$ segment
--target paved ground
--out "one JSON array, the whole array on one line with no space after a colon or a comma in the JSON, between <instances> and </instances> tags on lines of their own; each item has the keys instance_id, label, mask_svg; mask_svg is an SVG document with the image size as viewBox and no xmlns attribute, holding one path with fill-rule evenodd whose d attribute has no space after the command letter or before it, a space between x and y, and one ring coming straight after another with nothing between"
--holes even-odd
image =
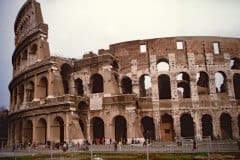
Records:
<instances>
[{"instance_id":1,"label":"paved ground","mask_svg":"<svg viewBox=\"0 0 240 160\"><path fill-rule=\"evenodd\" d=\"M117 146L117 150L115 150L114 145L89 145L87 150L85 146L81 146L77 147L69 146L68 152L122 152L131 152L129 153L135 152L144 153L148 152L153 153L190 153L207 152L205 153L212 152L239 152L239 150L236 142L232 141L225 142L218 141L220 142L203 143L199 143L197 144L197 148L193 150L193 146L191 142L185 142L181 144L183 145L178 146L175 142L167 143L156 143L148 145L143 146L142 144L126 145L119 145ZM8 157L23 156L28 155L43 154L60 153L64 152L61 149L57 150L51 150L47 149L44 147L38 147L34 149L30 148L24 149L16 149L13 153L11 149L12 148L5 148L0 151L0 157Z\"/></svg>"}]
</instances>

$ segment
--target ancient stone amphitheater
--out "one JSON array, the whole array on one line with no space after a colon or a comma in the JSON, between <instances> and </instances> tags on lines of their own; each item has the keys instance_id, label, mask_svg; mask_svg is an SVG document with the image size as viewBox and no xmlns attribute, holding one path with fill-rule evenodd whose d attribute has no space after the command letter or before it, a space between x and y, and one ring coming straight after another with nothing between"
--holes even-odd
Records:
<instances>
[{"instance_id":1,"label":"ancient stone amphitheater","mask_svg":"<svg viewBox=\"0 0 240 160\"><path fill-rule=\"evenodd\" d=\"M81 142L85 139L92 140L104 138L107 143L110 139L129 143L134 139L142 141L145 139L165 141L173 141L179 138L194 138L201 140L206 137L214 139L239 139L240 117L240 39L236 38L202 36L190 37L172 37L130 41L110 45L108 50L100 49L97 54L90 52L79 59L51 56L47 40L48 36L48 25L44 23L39 3L34 0L27 0L18 13L14 26L15 34L15 49L12 56L13 77L9 85L11 96L9 123L9 144L29 143L44 144L48 141L57 142Z\"/></svg>"}]
</instances>

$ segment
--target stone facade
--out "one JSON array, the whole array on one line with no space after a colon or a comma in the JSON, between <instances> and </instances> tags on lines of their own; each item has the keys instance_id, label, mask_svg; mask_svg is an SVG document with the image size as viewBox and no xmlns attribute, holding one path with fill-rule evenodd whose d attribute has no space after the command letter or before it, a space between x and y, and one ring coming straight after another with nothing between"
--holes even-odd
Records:
<instances>
[{"instance_id":1,"label":"stone facade","mask_svg":"<svg viewBox=\"0 0 240 160\"><path fill-rule=\"evenodd\" d=\"M8 135L8 110L6 109L0 109L0 132L1 130L0 135L0 148L2 148L7 145Z\"/></svg>"},{"instance_id":2,"label":"stone facade","mask_svg":"<svg viewBox=\"0 0 240 160\"><path fill-rule=\"evenodd\" d=\"M131 143L132 138L142 141L146 139L166 141L172 141L176 138L196 138L200 140L208 136L214 139L239 139L240 116L239 111L240 103L240 38L214 37L173 37L131 41L112 44L108 50L99 50L98 54L92 53L85 54L82 59L73 59L51 56L47 40L48 36L48 27L43 21L40 4L34 0L28 0L19 11L15 23L15 49L12 57L13 71L13 78L9 85L11 100L9 120L9 144L28 143L44 144L48 141L59 142L81 142L86 139L90 141L104 138L107 142L109 139Z\"/></svg>"}]
</instances>

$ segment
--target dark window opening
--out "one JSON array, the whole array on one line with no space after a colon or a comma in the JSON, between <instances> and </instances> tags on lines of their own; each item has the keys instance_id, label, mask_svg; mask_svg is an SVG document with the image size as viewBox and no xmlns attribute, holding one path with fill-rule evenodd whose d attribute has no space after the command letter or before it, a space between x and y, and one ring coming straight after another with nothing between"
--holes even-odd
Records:
<instances>
[{"instance_id":1,"label":"dark window opening","mask_svg":"<svg viewBox=\"0 0 240 160\"><path fill-rule=\"evenodd\" d=\"M117 62L115 61L113 61L112 65L112 69L113 71L118 72L119 68L119 66Z\"/></svg>"},{"instance_id":2,"label":"dark window opening","mask_svg":"<svg viewBox=\"0 0 240 160\"><path fill-rule=\"evenodd\" d=\"M69 87L70 75L72 71L72 67L68 64L63 64L61 67L61 74L63 86L64 92L64 94L69 94Z\"/></svg>"},{"instance_id":3,"label":"dark window opening","mask_svg":"<svg viewBox=\"0 0 240 160\"><path fill-rule=\"evenodd\" d=\"M220 125L222 137L222 139L233 139L232 129L232 125L231 122L232 124L232 119L230 115L226 113L223 113L220 118Z\"/></svg>"},{"instance_id":4,"label":"dark window opening","mask_svg":"<svg viewBox=\"0 0 240 160\"><path fill-rule=\"evenodd\" d=\"M102 119L98 117L94 117L91 122L92 127L92 131L93 135L92 133L93 137L93 140L102 139L104 136L104 123Z\"/></svg>"},{"instance_id":5,"label":"dark window opening","mask_svg":"<svg viewBox=\"0 0 240 160\"><path fill-rule=\"evenodd\" d=\"M24 85L21 85L19 88L19 104L22 104L24 100Z\"/></svg>"},{"instance_id":6,"label":"dark window opening","mask_svg":"<svg viewBox=\"0 0 240 160\"><path fill-rule=\"evenodd\" d=\"M92 93L100 93L104 92L104 84L102 76L99 74L95 74L91 76L91 81L92 87L91 90L92 88Z\"/></svg>"},{"instance_id":7,"label":"dark window opening","mask_svg":"<svg viewBox=\"0 0 240 160\"><path fill-rule=\"evenodd\" d=\"M159 95L159 99L171 99L171 88L170 79L168 75L160 75L158 78L158 85Z\"/></svg>"},{"instance_id":8,"label":"dark window opening","mask_svg":"<svg viewBox=\"0 0 240 160\"><path fill-rule=\"evenodd\" d=\"M116 142L121 142L119 141L125 142L126 139L127 141L127 122L125 118L121 116L118 116L114 118L115 132L115 138Z\"/></svg>"},{"instance_id":9,"label":"dark window opening","mask_svg":"<svg viewBox=\"0 0 240 160\"><path fill-rule=\"evenodd\" d=\"M206 114L204 116L203 114L202 121L202 134L203 138L205 137L209 137L213 138L213 132L212 117L210 115Z\"/></svg>"},{"instance_id":10,"label":"dark window opening","mask_svg":"<svg viewBox=\"0 0 240 160\"><path fill-rule=\"evenodd\" d=\"M180 121L181 132L181 136L187 138L193 138L194 136L194 124L193 119L190 114L185 114L181 116Z\"/></svg>"},{"instance_id":11,"label":"dark window opening","mask_svg":"<svg viewBox=\"0 0 240 160\"><path fill-rule=\"evenodd\" d=\"M75 86L77 93L77 95L82 96L84 95L84 91L83 86L84 88L83 83L83 81L82 80L78 78L78 79L75 80Z\"/></svg>"},{"instance_id":12,"label":"dark window opening","mask_svg":"<svg viewBox=\"0 0 240 160\"><path fill-rule=\"evenodd\" d=\"M31 50L30 54L36 54L38 48L36 44L33 44L31 48Z\"/></svg>"},{"instance_id":13,"label":"dark window opening","mask_svg":"<svg viewBox=\"0 0 240 160\"><path fill-rule=\"evenodd\" d=\"M143 135L145 139L154 140L155 140L155 127L153 118L149 117L143 117L141 121L143 128Z\"/></svg>"},{"instance_id":14,"label":"dark window opening","mask_svg":"<svg viewBox=\"0 0 240 160\"><path fill-rule=\"evenodd\" d=\"M34 98L34 84L32 81L27 84L26 92L27 96L27 100L28 102L33 100Z\"/></svg>"},{"instance_id":15,"label":"dark window opening","mask_svg":"<svg viewBox=\"0 0 240 160\"><path fill-rule=\"evenodd\" d=\"M230 63L231 69L240 69L240 59L236 58L232 58L230 62L231 64Z\"/></svg>"},{"instance_id":16,"label":"dark window opening","mask_svg":"<svg viewBox=\"0 0 240 160\"><path fill-rule=\"evenodd\" d=\"M198 73L197 74L197 79L196 77L197 83L198 93L199 95L208 94L209 92L209 78L207 73L202 71Z\"/></svg>"},{"instance_id":17,"label":"dark window opening","mask_svg":"<svg viewBox=\"0 0 240 160\"><path fill-rule=\"evenodd\" d=\"M234 89L235 97L236 99L240 99L240 74L234 74L233 79Z\"/></svg>"},{"instance_id":18,"label":"dark window opening","mask_svg":"<svg viewBox=\"0 0 240 160\"><path fill-rule=\"evenodd\" d=\"M123 77L121 83L122 89L122 93L125 94L132 94L132 80L128 77Z\"/></svg>"}]
</instances>

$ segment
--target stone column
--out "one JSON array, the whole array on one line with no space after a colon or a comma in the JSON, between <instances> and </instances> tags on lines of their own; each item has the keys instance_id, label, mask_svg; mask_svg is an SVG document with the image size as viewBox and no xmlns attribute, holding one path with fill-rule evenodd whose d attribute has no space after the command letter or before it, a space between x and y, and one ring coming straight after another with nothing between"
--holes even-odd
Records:
<instances>
[{"instance_id":1,"label":"stone column","mask_svg":"<svg viewBox=\"0 0 240 160\"><path fill-rule=\"evenodd\" d=\"M234 139L238 139L239 137L239 131L238 122L238 118L237 117L233 117L232 124L233 140Z\"/></svg>"},{"instance_id":2,"label":"stone column","mask_svg":"<svg viewBox=\"0 0 240 160\"><path fill-rule=\"evenodd\" d=\"M65 115L65 122L64 133L65 131L64 137L65 141L69 143L70 142L69 139L69 133L70 135L69 130L69 115L68 111Z\"/></svg>"},{"instance_id":3,"label":"stone column","mask_svg":"<svg viewBox=\"0 0 240 160\"><path fill-rule=\"evenodd\" d=\"M51 132L51 116L49 115L47 115L47 139L46 137L47 141L52 141Z\"/></svg>"},{"instance_id":4,"label":"stone column","mask_svg":"<svg viewBox=\"0 0 240 160\"><path fill-rule=\"evenodd\" d=\"M88 122L87 125L87 132L86 130L87 134L87 138L90 143L92 143L92 137L91 133L92 135L91 130L90 122Z\"/></svg>"},{"instance_id":5,"label":"stone column","mask_svg":"<svg viewBox=\"0 0 240 160\"><path fill-rule=\"evenodd\" d=\"M212 125L213 123L213 133L214 137L219 138L217 137L221 138L221 133L220 124L220 120L218 114L214 115L213 115L212 119L213 117Z\"/></svg>"},{"instance_id":6,"label":"stone column","mask_svg":"<svg viewBox=\"0 0 240 160\"><path fill-rule=\"evenodd\" d=\"M174 124L173 128L174 126L175 138L180 138L181 136L180 120L180 116L177 114L173 114Z\"/></svg>"},{"instance_id":7,"label":"stone column","mask_svg":"<svg viewBox=\"0 0 240 160\"><path fill-rule=\"evenodd\" d=\"M135 59L134 58L131 62L131 69L132 77L131 75L132 83L132 87L133 93L137 93L135 94L139 95L139 83L137 75L137 60Z\"/></svg>"},{"instance_id":8,"label":"stone column","mask_svg":"<svg viewBox=\"0 0 240 160\"><path fill-rule=\"evenodd\" d=\"M39 100L39 96L38 91L39 90L38 87L38 83L39 83L37 75L34 75L34 100L32 101L38 101Z\"/></svg>"},{"instance_id":9,"label":"stone column","mask_svg":"<svg viewBox=\"0 0 240 160\"><path fill-rule=\"evenodd\" d=\"M54 86L53 85L54 81L53 80L53 76L52 69L49 69L48 72L48 93L47 98L53 98L54 97L53 94Z\"/></svg>"},{"instance_id":10,"label":"stone column","mask_svg":"<svg viewBox=\"0 0 240 160\"><path fill-rule=\"evenodd\" d=\"M154 110L153 116L155 128L155 136L156 140L160 140L161 139L161 135L159 125L160 118L159 107L159 102L157 101L153 102L155 101L152 102L153 108L153 112Z\"/></svg>"},{"instance_id":11,"label":"stone column","mask_svg":"<svg viewBox=\"0 0 240 160\"><path fill-rule=\"evenodd\" d=\"M74 80L72 76L73 75L70 75L69 82L69 94L71 95L75 95L76 94L76 90Z\"/></svg>"},{"instance_id":12,"label":"stone column","mask_svg":"<svg viewBox=\"0 0 240 160\"><path fill-rule=\"evenodd\" d=\"M32 121L33 125L32 138L32 143L36 143L37 138L36 133L36 118L33 118Z\"/></svg>"},{"instance_id":13,"label":"stone column","mask_svg":"<svg viewBox=\"0 0 240 160\"><path fill-rule=\"evenodd\" d=\"M193 116L194 124L195 129L194 127L195 135L194 135L198 140L202 140L202 129L201 131L202 127L202 124L200 119L199 114L198 112L195 112Z\"/></svg>"}]
</instances>

